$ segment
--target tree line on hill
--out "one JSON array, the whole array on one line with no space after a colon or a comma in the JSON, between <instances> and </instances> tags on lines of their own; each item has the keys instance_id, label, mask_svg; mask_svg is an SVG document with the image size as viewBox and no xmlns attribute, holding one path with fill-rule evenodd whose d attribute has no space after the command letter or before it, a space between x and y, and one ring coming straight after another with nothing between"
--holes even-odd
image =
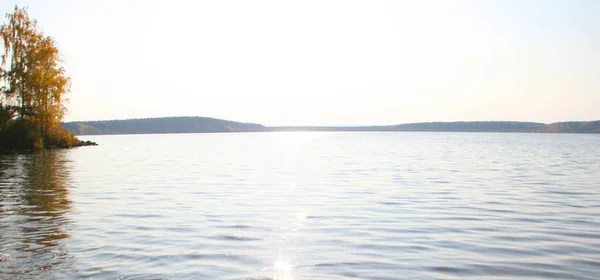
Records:
<instances>
[{"instance_id":1,"label":"tree line on hill","mask_svg":"<svg viewBox=\"0 0 600 280\"><path fill-rule=\"evenodd\" d=\"M76 122L69 122L63 124L66 129L79 135L116 134L142 134L165 133L209 133L232 132L265 132L288 131L420 131L443 132L512 132L535 133L600 133L600 121L580 122L564 122L548 124L528 122L492 121L460 122L442 122L414 123L385 126L352 126L346 127L316 126L267 127L260 124L236 122L204 117L168 117L166 118L155 118L120 120Z\"/></svg>"},{"instance_id":2,"label":"tree line on hill","mask_svg":"<svg viewBox=\"0 0 600 280\"><path fill-rule=\"evenodd\" d=\"M152 118L102 121L71 122L63 124L66 129L79 135L116 134L149 134L172 133L210 133L233 132L256 132L265 130L264 125L249 123L243 123L212 118L202 117L167 117L165 118Z\"/></svg>"}]
</instances>

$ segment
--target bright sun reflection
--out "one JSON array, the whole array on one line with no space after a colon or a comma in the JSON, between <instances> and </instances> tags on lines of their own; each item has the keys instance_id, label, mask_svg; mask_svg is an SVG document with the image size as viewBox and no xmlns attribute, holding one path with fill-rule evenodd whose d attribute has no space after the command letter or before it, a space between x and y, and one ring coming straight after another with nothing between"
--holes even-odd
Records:
<instances>
[{"instance_id":1,"label":"bright sun reflection","mask_svg":"<svg viewBox=\"0 0 600 280\"><path fill-rule=\"evenodd\" d=\"M286 149L292 149L302 144L308 143L312 140L320 138L327 134L329 134L332 132L278 132L270 134L273 140L274 139L276 144Z\"/></svg>"},{"instance_id":2,"label":"bright sun reflection","mask_svg":"<svg viewBox=\"0 0 600 280\"><path fill-rule=\"evenodd\" d=\"M302 212L298 212L297 215L297 219L301 222L305 220L307 216L306 213Z\"/></svg>"},{"instance_id":3,"label":"bright sun reflection","mask_svg":"<svg viewBox=\"0 0 600 280\"><path fill-rule=\"evenodd\" d=\"M291 264L290 266L289 262L281 260L277 260L275 264L277 271L288 272L291 268Z\"/></svg>"},{"instance_id":4,"label":"bright sun reflection","mask_svg":"<svg viewBox=\"0 0 600 280\"><path fill-rule=\"evenodd\" d=\"M279 251L279 255L273 266L274 272L273 280L295 280L292 276L293 266L289 261L282 257L282 253ZM291 143L294 145L300 142L315 138L315 134L317 137L322 134L306 133L286 133L282 134L278 134L279 140L287 145ZM297 222L292 222L291 227L282 227L280 228L286 231L290 230L292 232L298 231L308 217L308 213L312 210L306 206L302 206L294 211ZM299 189L295 181L284 187L286 192L292 192L294 196L299 195ZM285 235L281 238L287 239L292 237L288 235Z\"/></svg>"},{"instance_id":5,"label":"bright sun reflection","mask_svg":"<svg viewBox=\"0 0 600 280\"><path fill-rule=\"evenodd\" d=\"M273 276L274 280L294 280L292 276L290 274L292 266L289 262L281 259L280 259L275 262L275 267L276 273L274 277Z\"/></svg>"}]
</instances>

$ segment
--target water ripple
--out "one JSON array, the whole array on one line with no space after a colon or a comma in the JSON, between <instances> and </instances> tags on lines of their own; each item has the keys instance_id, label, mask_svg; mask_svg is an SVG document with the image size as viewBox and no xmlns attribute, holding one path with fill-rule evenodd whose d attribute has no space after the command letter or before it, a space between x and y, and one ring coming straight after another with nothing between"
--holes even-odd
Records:
<instances>
[{"instance_id":1,"label":"water ripple","mask_svg":"<svg viewBox=\"0 0 600 280\"><path fill-rule=\"evenodd\" d=\"M459 133L252 133L240 134L98 136L91 140L102 144L98 147L31 154L0 154L0 279L293 279L597 279L600 271L600 217L600 155L598 135Z\"/></svg>"}]
</instances>

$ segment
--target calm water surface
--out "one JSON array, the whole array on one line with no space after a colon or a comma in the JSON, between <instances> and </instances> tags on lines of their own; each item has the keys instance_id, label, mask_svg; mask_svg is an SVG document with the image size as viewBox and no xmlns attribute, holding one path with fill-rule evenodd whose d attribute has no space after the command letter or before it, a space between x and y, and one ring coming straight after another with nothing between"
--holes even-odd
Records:
<instances>
[{"instance_id":1,"label":"calm water surface","mask_svg":"<svg viewBox=\"0 0 600 280\"><path fill-rule=\"evenodd\" d=\"M249 133L231 134L137 135L82 137L99 142L100 146L31 154L5 154L0 157L0 279L413 279L600 279L600 135L456 133Z\"/></svg>"}]
</instances>

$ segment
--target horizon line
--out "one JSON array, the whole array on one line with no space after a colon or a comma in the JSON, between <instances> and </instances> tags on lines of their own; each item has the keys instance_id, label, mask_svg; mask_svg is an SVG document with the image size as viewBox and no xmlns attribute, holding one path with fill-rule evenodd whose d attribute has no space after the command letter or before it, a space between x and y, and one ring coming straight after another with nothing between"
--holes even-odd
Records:
<instances>
[{"instance_id":1,"label":"horizon line","mask_svg":"<svg viewBox=\"0 0 600 280\"><path fill-rule=\"evenodd\" d=\"M179 118L201 118L219 120L240 123L261 125L267 128L300 128L319 127L323 128L338 127L345 127L349 128L354 127L379 127L394 126L410 124L441 123L454 123L495 122L502 122L507 123L511 122L549 125L558 123L581 122L598 122L600 119L592 120L573 120L549 122L527 121L503 120L471 120L449 121L432 121L410 122L399 123L382 125L378 124L360 125L265 125L260 123L229 120L203 116L165 116L161 117L140 117L116 119L95 120L77 121L62 121L62 123L74 123L97 122L120 121L133 120L156 119Z\"/></svg>"}]
</instances>

